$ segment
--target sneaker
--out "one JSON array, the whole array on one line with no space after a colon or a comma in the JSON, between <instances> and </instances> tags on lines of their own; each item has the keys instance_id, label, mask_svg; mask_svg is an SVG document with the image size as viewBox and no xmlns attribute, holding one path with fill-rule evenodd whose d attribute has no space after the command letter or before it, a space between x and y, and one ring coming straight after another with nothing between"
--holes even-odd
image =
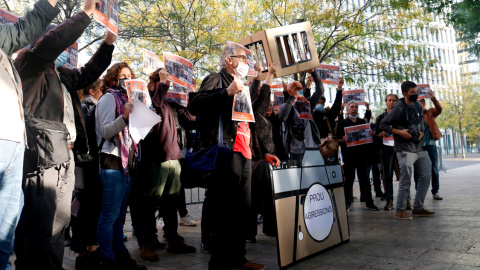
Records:
<instances>
[{"instance_id":1,"label":"sneaker","mask_svg":"<svg viewBox=\"0 0 480 270\"><path fill-rule=\"evenodd\" d=\"M157 219L156 226L157 229L159 230L163 230L164 224L165 226L163 219L164 218L159 218L161 219Z\"/></svg>"},{"instance_id":2,"label":"sneaker","mask_svg":"<svg viewBox=\"0 0 480 270\"><path fill-rule=\"evenodd\" d=\"M443 198L442 197L438 195L438 192L437 194L433 194L433 199L436 200L443 200Z\"/></svg>"},{"instance_id":3,"label":"sneaker","mask_svg":"<svg viewBox=\"0 0 480 270\"><path fill-rule=\"evenodd\" d=\"M188 214L187 215L181 218L180 217L179 225L184 226L195 226L197 225L197 221L196 223L193 218Z\"/></svg>"},{"instance_id":4,"label":"sneaker","mask_svg":"<svg viewBox=\"0 0 480 270\"><path fill-rule=\"evenodd\" d=\"M407 201L407 205L406 210L413 210L413 207L410 201Z\"/></svg>"},{"instance_id":5,"label":"sneaker","mask_svg":"<svg viewBox=\"0 0 480 270\"><path fill-rule=\"evenodd\" d=\"M212 252L212 246L208 244L201 243L201 251L206 254L211 254Z\"/></svg>"},{"instance_id":6,"label":"sneaker","mask_svg":"<svg viewBox=\"0 0 480 270\"><path fill-rule=\"evenodd\" d=\"M149 244L141 247L141 258L146 261L150 262L154 262L159 261L159 258L155 251L154 245L153 244Z\"/></svg>"},{"instance_id":7,"label":"sneaker","mask_svg":"<svg viewBox=\"0 0 480 270\"><path fill-rule=\"evenodd\" d=\"M247 261L244 266L243 266L239 268L233 268L236 269L246 269L257 270L261 270L265 269L264 265L252 262L251 261Z\"/></svg>"},{"instance_id":8,"label":"sneaker","mask_svg":"<svg viewBox=\"0 0 480 270\"><path fill-rule=\"evenodd\" d=\"M372 203L370 204L366 204L366 209L368 210L375 211L379 211L379 208L375 205Z\"/></svg>"},{"instance_id":9,"label":"sneaker","mask_svg":"<svg viewBox=\"0 0 480 270\"><path fill-rule=\"evenodd\" d=\"M419 210L413 210L412 213L413 216L425 217L429 217L435 215L435 212L428 211L427 209L423 208Z\"/></svg>"},{"instance_id":10,"label":"sneaker","mask_svg":"<svg viewBox=\"0 0 480 270\"><path fill-rule=\"evenodd\" d=\"M393 202L387 202L384 208L384 210L391 210L393 206Z\"/></svg>"},{"instance_id":11,"label":"sneaker","mask_svg":"<svg viewBox=\"0 0 480 270\"><path fill-rule=\"evenodd\" d=\"M347 206L346 209L347 214L350 210L350 206Z\"/></svg>"},{"instance_id":12,"label":"sneaker","mask_svg":"<svg viewBox=\"0 0 480 270\"><path fill-rule=\"evenodd\" d=\"M186 253L194 253L196 252L196 248L192 246L188 245L183 242L177 241L169 241L167 244L167 249L166 247L167 252L179 254Z\"/></svg>"},{"instance_id":13,"label":"sneaker","mask_svg":"<svg viewBox=\"0 0 480 270\"><path fill-rule=\"evenodd\" d=\"M404 211L400 211L395 214L395 217L396 219L411 220L412 218L409 214Z\"/></svg>"}]
</instances>

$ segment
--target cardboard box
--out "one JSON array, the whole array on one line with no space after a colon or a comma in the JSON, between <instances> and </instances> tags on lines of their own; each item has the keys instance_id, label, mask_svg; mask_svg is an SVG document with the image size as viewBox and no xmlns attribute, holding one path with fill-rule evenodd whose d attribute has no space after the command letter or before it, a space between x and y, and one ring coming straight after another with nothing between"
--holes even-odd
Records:
<instances>
[{"instance_id":1,"label":"cardboard box","mask_svg":"<svg viewBox=\"0 0 480 270\"><path fill-rule=\"evenodd\" d=\"M253 51L258 63L262 68L261 80L265 80L268 70L268 65L274 62L280 63L281 68L277 70L276 77L281 77L318 67L320 65L314 40L311 26L309 22L304 22L271 29L265 30L240 39L239 43Z\"/></svg>"}]
</instances>

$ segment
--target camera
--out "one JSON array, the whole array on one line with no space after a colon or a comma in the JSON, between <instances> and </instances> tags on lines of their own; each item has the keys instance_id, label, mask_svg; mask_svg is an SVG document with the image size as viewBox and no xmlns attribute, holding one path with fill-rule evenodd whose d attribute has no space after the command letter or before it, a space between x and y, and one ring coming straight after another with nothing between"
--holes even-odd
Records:
<instances>
[{"instance_id":1,"label":"camera","mask_svg":"<svg viewBox=\"0 0 480 270\"><path fill-rule=\"evenodd\" d=\"M420 142L419 137L420 135L418 131L414 129L413 130L409 129L407 132L412 136L411 141L416 144L418 144Z\"/></svg>"},{"instance_id":2,"label":"camera","mask_svg":"<svg viewBox=\"0 0 480 270\"><path fill-rule=\"evenodd\" d=\"M305 140L305 136L304 132L305 130L305 126L303 125L296 125L291 128L291 129L293 137L300 141L304 141Z\"/></svg>"}]
</instances>

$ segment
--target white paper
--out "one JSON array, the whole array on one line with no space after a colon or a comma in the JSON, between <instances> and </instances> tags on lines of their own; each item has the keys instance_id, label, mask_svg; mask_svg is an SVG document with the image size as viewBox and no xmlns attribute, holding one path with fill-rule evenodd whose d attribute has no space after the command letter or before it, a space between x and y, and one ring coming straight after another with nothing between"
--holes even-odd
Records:
<instances>
[{"instance_id":1,"label":"white paper","mask_svg":"<svg viewBox=\"0 0 480 270\"><path fill-rule=\"evenodd\" d=\"M133 100L133 109L129 116L129 130L132 138L137 144L141 140L145 138L152 128L153 126L162 121L161 117L159 116L148 108L139 100Z\"/></svg>"}]
</instances>

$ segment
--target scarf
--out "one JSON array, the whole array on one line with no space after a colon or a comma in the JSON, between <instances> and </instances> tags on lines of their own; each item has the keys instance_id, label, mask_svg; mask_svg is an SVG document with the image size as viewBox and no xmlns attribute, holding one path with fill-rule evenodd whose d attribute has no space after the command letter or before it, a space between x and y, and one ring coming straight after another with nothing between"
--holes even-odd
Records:
<instances>
[{"instance_id":1,"label":"scarf","mask_svg":"<svg viewBox=\"0 0 480 270\"><path fill-rule=\"evenodd\" d=\"M121 161L124 175L126 175L129 171L128 161L130 148L133 144L134 151L136 156L136 145L131 138L128 126L120 132L119 136L121 155ZM128 96L126 92L121 90L113 89L109 89L105 92L111 94L114 96L116 104L116 113L117 117L124 114L124 106L128 101Z\"/></svg>"}]
</instances>

